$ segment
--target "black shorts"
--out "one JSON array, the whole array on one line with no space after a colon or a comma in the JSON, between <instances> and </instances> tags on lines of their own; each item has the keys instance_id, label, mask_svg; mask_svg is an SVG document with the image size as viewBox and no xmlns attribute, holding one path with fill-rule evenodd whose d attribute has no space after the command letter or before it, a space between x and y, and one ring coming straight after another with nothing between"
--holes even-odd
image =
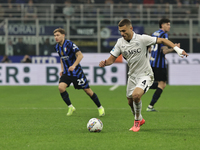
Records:
<instances>
[{"instance_id":1,"label":"black shorts","mask_svg":"<svg viewBox=\"0 0 200 150\"><path fill-rule=\"evenodd\" d=\"M78 78L73 76L69 76L65 74L63 74L60 79L59 82L59 83L63 82L67 84L68 86L69 87L72 82L73 84L75 89L85 89L90 88L86 77L85 76L84 74L82 77Z\"/></svg>"},{"instance_id":2,"label":"black shorts","mask_svg":"<svg viewBox=\"0 0 200 150\"><path fill-rule=\"evenodd\" d=\"M154 77L155 81L167 81L167 69L165 68L158 68L152 67L154 73Z\"/></svg>"}]
</instances>

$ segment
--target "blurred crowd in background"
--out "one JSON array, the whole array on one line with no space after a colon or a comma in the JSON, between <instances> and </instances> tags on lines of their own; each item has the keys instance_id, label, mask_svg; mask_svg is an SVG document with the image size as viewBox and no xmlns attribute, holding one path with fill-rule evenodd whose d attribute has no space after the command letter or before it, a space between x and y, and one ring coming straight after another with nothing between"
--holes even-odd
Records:
<instances>
[{"instance_id":1,"label":"blurred crowd in background","mask_svg":"<svg viewBox=\"0 0 200 150\"><path fill-rule=\"evenodd\" d=\"M7 18L22 18L20 17L29 18L37 18L41 17L41 16L45 18L44 14L49 14L44 12L39 13L37 6L42 3L46 8L45 4L59 4L52 10L56 12L52 15L54 18L56 23L67 18L71 18L75 16L77 18L74 13L79 13L79 7L74 7L75 4L106 4L108 7L111 4L128 4L126 8L121 11L120 7L117 11L122 14L124 13L124 16L119 17L134 18L140 18L139 12L139 8L133 4L143 4L149 6L156 4L164 4L163 8L162 6L156 5L156 9L150 12L151 14L156 15L160 17L164 15L169 15L169 4L173 4L175 6L173 11L181 11L176 15L181 19L183 17L178 15L182 14L187 19L191 18L198 19L197 15L199 14L199 8L200 0L0 0L0 23L4 21L6 17ZM12 40L8 38L8 41L6 53L5 52L5 44L1 43L0 46L1 51L0 52L1 63L9 63L13 61L7 56L25 56L20 62L26 62L31 63L31 55L36 55L36 46L35 44L27 44L22 40L24 40L22 36L16 37L18 43L13 44ZM49 36L42 44L39 44L39 53L37 55L44 56L50 56L52 52L55 52L53 45L50 44ZM194 52L198 52L200 44L200 38L198 37L193 39L193 46ZM196 4L192 7L185 9L184 5ZM103 10L105 15L110 14L104 8ZM188 33L184 31L181 35L188 36ZM96 8L93 8L94 10L93 14L96 14ZM181 39L187 41L184 43L188 43L188 39ZM22 9L21 4L25 4L23 6L24 9ZM136 14L132 13L133 8ZM184 24L184 20L180 22ZM87 15L89 14L92 15L89 11ZM194 35L199 36L199 33ZM121 5L117 5L116 8ZM146 13L147 17L149 15ZM63 22L60 24L65 24ZM73 7L70 5L73 4ZM176 12L173 12L174 15ZM188 50L188 47L185 49ZM86 25L88 24L86 21Z\"/></svg>"},{"instance_id":2,"label":"blurred crowd in background","mask_svg":"<svg viewBox=\"0 0 200 150\"><path fill-rule=\"evenodd\" d=\"M51 4L49 3L63 4L67 1L67 2L71 2L73 4L105 4L116 4L125 3L142 4L167 4L165 3L172 4L195 4L200 2L200 0L36 0L32 0L33 3L46 3ZM29 2L29 0L0 0L0 3L12 3L21 4L25 4Z\"/></svg>"}]
</instances>

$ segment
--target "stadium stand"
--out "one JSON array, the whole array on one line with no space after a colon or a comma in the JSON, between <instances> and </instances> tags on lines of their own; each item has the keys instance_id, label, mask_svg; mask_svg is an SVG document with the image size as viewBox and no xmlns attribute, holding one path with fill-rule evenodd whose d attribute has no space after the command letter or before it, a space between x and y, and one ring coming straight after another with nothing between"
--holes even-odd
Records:
<instances>
[{"instance_id":1,"label":"stadium stand","mask_svg":"<svg viewBox=\"0 0 200 150\"><path fill-rule=\"evenodd\" d=\"M15 56L18 40L19 38L23 38L24 43L28 49L26 54L33 55L40 55L41 48L48 37L50 45L55 44L51 33L54 28L59 26L65 28L67 32L67 37L79 44L83 52L108 52L114 44L112 40L120 36L118 33L109 33L107 29L116 26L119 20L123 18L130 18L135 26L144 28L143 33L151 35L158 27L158 20L161 18L169 18L171 21L172 28L169 34L170 39L176 42L184 43L183 46L189 52L198 52L200 51L196 48L199 43L200 34L199 30L200 26L200 0L171 0L167 1L161 0L71 0L73 1L65 0L9 0L5 1L1 0L0 3L0 49L1 47L0 55L5 55L10 43L5 41L11 41L14 51Z\"/></svg>"}]
</instances>

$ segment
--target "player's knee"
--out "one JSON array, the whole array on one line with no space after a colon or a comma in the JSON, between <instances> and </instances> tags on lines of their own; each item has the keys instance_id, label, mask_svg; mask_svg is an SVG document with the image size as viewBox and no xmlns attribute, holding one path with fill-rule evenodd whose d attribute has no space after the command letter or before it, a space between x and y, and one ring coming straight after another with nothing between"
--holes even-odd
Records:
<instances>
[{"instance_id":1,"label":"player's knee","mask_svg":"<svg viewBox=\"0 0 200 150\"><path fill-rule=\"evenodd\" d=\"M163 86L163 90L166 86L166 85L165 83Z\"/></svg>"},{"instance_id":2,"label":"player's knee","mask_svg":"<svg viewBox=\"0 0 200 150\"><path fill-rule=\"evenodd\" d=\"M141 97L140 96L139 94L132 94L133 101L138 102L139 102Z\"/></svg>"},{"instance_id":3,"label":"player's knee","mask_svg":"<svg viewBox=\"0 0 200 150\"><path fill-rule=\"evenodd\" d=\"M61 93L65 92L66 88L64 86L60 85L59 84L58 88L60 92Z\"/></svg>"},{"instance_id":4,"label":"player's knee","mask_svg":"<svg viewBox=\"0 0 200 150\"><path fill-rule=\"evenodd\" d=\"M166 82L160 82L158 85L159 88L164 89L166 86Z\"/></svg>"},{"instance_id":5,"label":"player's knee","mask_svg":"<svg viewBox=\"0 0 200 150\"><path fill-rule=\"evenodd\" d=\"M89 88L85 89L84 90L88 96L91 96L89 97L93 96L94 92Z\"/></svg>"}]
</instances>

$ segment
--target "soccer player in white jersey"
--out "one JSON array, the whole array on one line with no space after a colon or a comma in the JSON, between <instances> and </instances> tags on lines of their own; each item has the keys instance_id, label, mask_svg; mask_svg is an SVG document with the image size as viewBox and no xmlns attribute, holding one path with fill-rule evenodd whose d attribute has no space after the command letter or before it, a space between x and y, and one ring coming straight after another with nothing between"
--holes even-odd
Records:
<instances>
[{"instance_id":1,"label":"soccer player in white jersey","mask_svg":"<svg viewBox=\"0 0 200 150\"><path fill-rule=\"evenodd\" d=\"M144 93L148 91L149 88L152 84L154 80L154 76L149 61L148 51L147 47L151 45L158 44L163 44L173 48L178 54L181 57L188 56L188 54L183 50L176 46L175 45L175 44L168 40L163 38L152 37L147 35L140 35L133 32L133 28L130 20L128 19L123 19L118 23L118 28L120 32L122 37L118 39L118 40L114 47L110 52L110 54L111 54L109 58L105 60L100 62L98 66L103 67L113 64L118 56L121 54L128 63L129 68L127 85L126 96L128 100L128 103L131 108L133 114L135 118L133 127L129 129L137 133L140 129L140 126L144 124L145 122L141 114L142 103L141 98Z\"/></svg>"}]
</instances>

